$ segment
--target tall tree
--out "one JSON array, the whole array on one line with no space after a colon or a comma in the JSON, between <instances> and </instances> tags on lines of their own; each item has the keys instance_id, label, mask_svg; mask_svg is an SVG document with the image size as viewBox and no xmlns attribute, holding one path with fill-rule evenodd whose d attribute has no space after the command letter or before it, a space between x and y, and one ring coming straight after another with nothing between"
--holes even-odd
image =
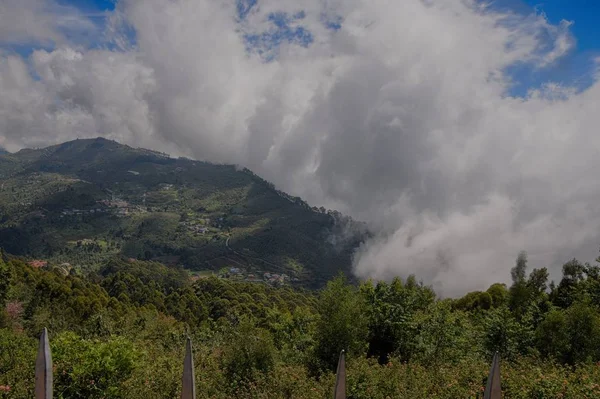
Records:
<instances>
[{"instance_id":1,"label":"tall tree","mask_svg":"<svg viewBox=\"0 0 600 399\"><path fill-rule=\"evenodd\" d=\"M534 269L529 276L526 284L532 299L537 298L541 296L546 293L547 287L547 283L549 275L547 268L543 268L539 269Z\"/></svg>"},{"instance_id":2,"label":"tall tree","mask_svg":"<svg viewBox=\"0 0 600 399\"><path fill-rule=\"evenodd\" d=\"M341 275L328 283L326 288L322 291L319 299L318 308L321 317L317 323L316 332L315 359L319 368L335 369L340 351L344 350L351 356L356 356L365 353L367 333L366 304L363 297L359 295L356 288L347 284L344 277Z\"/></svg>"},{"instance_id":3,"label":"tall tree","mask_svg":"<svg viewBox=\"0 0 600 399\"><path fill-rule=\"evenodd\" d=\"M393 353L404 360L409 360L415 350L417 336L416 313L427 309L435 301L435 295L431 289L417 282L414 276L409 276L404 284L400 278L396 278L389 284L380 281L375 287L369 282L362 285L361 290L369 305L369 355L378 357L380 363L386 363L389 355Z\"/></svg>"},{"instance_id":4,"label":"tall tree","mask_svg":"<svg viewBox=\"0 0 600 399\"><path fill-rule=\"evenodd\" d=\"M527 253L523 251L517 256L516 265L511 269L512 285L509 291L509 305L510 309L515 315L519 319L523 316L529 304L529 292L526 279L527 259Z\"/></svg>"},{"instance_id":5,"label":"tall tree","mask_svg":"<svg viewBox=\"0 0 600 399\"><path fill-rule=\"evenodd\" d=\"M506 304L509 294L508 290L505 284L499 283L495 283L490 286L486 292L491 296L492 302L492 307L496 308Z\"/></svg>"},{"instance_id":6,"label":"tall tree","mask_svg":"<svg viewBox=\"0 0 600 399\"><path fill-rule=\"evenodd\" d=\"M584 265L577 260L573 259L563 265L563 277L558 285L552 294L552 301L555 305L565 309L572 305L576 301L581 298L584 293L582 285L585 279L585 273L586 269Z\"/></svg>"},{"instance_id":7,"label":"tall tree","mask_svg":"<svg viewBox=\"0 0 600 399\"><path fill-rule=\"evenodd\" d=\"M511 277L514 285L515 284L525 281L528 258L527 260L527 254L525 251L521 251L518 256L516 261L516 265L511 270Z\"/></svg>"}]
</instances>

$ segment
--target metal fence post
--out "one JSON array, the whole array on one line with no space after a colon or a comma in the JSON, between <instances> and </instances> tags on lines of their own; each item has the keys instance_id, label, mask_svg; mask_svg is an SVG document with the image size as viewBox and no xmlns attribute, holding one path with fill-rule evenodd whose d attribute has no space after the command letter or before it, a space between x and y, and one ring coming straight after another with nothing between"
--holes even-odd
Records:
<instances>
[{"instance_id":1,"label":"metal fence post","mask_svg":"<svg viewBox=\"0 0 600 399\"><path fill-rule=\"evenodd\" d=\"M40 337L35 369L35 399L53 399L53 377L51 353L48 336L47 328L44 328Z\"/></svg>"},{"instance_id":2,"label":"metal fence post","mask_svg":"<svg viewBox=\"0 0 600 399\"><path fill-rule=\"evenodd\" d=\"M488 378L484 395L484 399L501 399L501 384L500 373L499 356L498 352L496 352L493 359Z\"/></svg>"},{"instance_id":3,"label":"metal fence post","mask_svg":"<svg viewBox=\"0 0 600 399\"><path fill-rule=\"evenodd\" d=\"M196 397L195 379L194 372L194 366L192 354L192 347L191 340L188 336L186 344L186 351L184 361L184 368L183 373L182 384L181 399L195 399Z\"/></svg>"},{"instance_id":4,"label":"metal fence post","mask_svg":"<svg viewBox=\"0 0 600 399\"><path fill-rule=\"evenodd\" d=\"M346 380L345 357L345 352L343 349L340 354L337 369L336 376L336 380L334 394L334 399L346 399Z\"/></svg>"}]
</instances>

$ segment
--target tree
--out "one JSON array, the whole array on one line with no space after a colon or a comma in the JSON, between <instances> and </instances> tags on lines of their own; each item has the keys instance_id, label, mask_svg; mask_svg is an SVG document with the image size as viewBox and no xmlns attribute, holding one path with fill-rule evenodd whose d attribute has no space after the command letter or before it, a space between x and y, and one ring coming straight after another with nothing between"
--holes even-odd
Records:
<instances>
[{"instance_id":1,"label":"tree","mask_svg":"<svg viewBox=\"0 0 600 399\"><path fill-rule=\"evenodd\" d=\"M54 337L51 342L55 370L55 392L61 392L61 397L68 398L103 398L107 397L116 398L122 398L125 384L139 364L142 354L135 348L131 342L123 338L113 338L105 342L85 340L70 331Z\"/></svg>"},{"instance_id":2,"label":"tree","mask_svg":"<svg viewBox=\"0 0 600 399\"><path fill-rule=\"evenodd\" d=\"M527 253L523 251L517 256L516 265L511 270L512 284L509 291L509 305L510 309L516 316L519 320L523 316L529 303L529 292L526 280L527 258Z\"/></svg>"},{"instance_id":3,"label":"tree","mask_svg":"<svg viewBox=\"0 0 600 399\"><path fill-rule=\"evenodd\" d=\"M526 285L529 291L530 295L532 299L538 298L542 296L546 293L547 285L549 274L547 268L543 268L539 269L534 269L531 273L527 281Z\"/></svg>"},{"instance_id":4,"label":"tree","mask_svg":"<svg viewBox=\"0 0 600 399\"><path fill-rule=\"evenodd\" d=\"M244 317L237 327L229 335L227 341L221 360L225 371L227 375L231 380L239 382L246 381L253 381L256 377L256 373L265 373L271 370L274 365L274 353L275 349L271 335L265 330L256 327L253 321Z\"/></svg>"},{"instance_id":5,"label":"tree","mask_svg":"<svg viewBox=\"0 0 600 399\"><path fill-rule=\"evenodd\" d=\"M555 309L548 313L546 317L536 330L536 337L537 347L543 355L551 357L563 363L574 364L583 362L600 360L600 316L596 310L588 304L583 302L577 302L566 310Z\"/></svg>"},{"instance_id":6,"label":"tree","mask_svg":"<svg viewBox=\"0 0 600 399\"><path fill-rule=\"evenodd\" d=\"M370 281L362 285L361 290L368 303L369 331L369 356L376 356L381 364L387 363L389 354L397 355L404 360L409 360L415 351L417 332L416 315L418 311L425 311L434 301L435 295L431 289L416 282L415 276L410 276L403 285L401 278L396 278L389 284L380 281L375 287Z\"/></svg>"},{"instance_id":7,"label":"tree","mask_svg":"<svg viewBox=\"0 0 600 399\"><path fill-rule=\"evenodd\" d=\"M566 325L569 336L569 351L563 360L568 363L575 364L581 362L596 361L600 360L600 316L595 308L591 307L588 303L578 302L569 308L566 313Z\"/></svg>"},{"instance_id":8,"label":"tree","mask_svg":"<svg viewBox=\"0 0 600 399\"><path fill-rule=\"evenodd\" d=\"M366 349L366 340L368 332L366 313L366 304L363 297L358 293L356 288L347 284L344 276L340 275L327 284L326 288L321 292L317 306L320 316L316 328L315 337L316 342L314 353L317 367L331 370L335 369L340 351L344 349L349 356L355 356L362 355Z\"/></svg>"},{"instance_id":9,"label":"tree","mask_svg":"<svg viewBox=\"0 0 600 399\"><path fill-rule=\"evenodd\" d=\"M566 319L564 311L560 309L554 309L547 314L545 319L540 324L536 330L536 346L542 355L560 360L564 357L568 351L569 343L569 338L566 324Z\"/></svg>"},{"instance_id":10,"label":"tree","mask_svg":"<svg viewBox=\"0 0 600 399\"><path fill-rule=\"evenodd\" d=\"M11 281L11 269L9 264L7 264L0 256L0 309L3 309L6 302Z\"/></svg>"},{"instance_id":11,"label":"tree","mask_svg":"<svg viewBox=\"0 0 600 399\"><path fill-rule=\"evenodd\" d=\"M552 301L555 305L565 309L581 298L584 293L582 283L585 278L585 273L586 269L584 265L577 260L573 259L563 265L563 277L557 287L551 294Z\"/></svg>"},{"instance_id":12,"label":"tree","mask_svg":"<svg viewBox=\"0 0 600 399\"><path fill-rule=\"evenodd\" d=\"M484 321L485 334L484 341L484 346L490 357L494 352L499 351L504 358L512 359L521 354L525 354L530 350L532 341L534 340L534 333L529 322L524 314L520 321L515 316L507 307L501 307L486 313Z\"/></svg>"},{"instance_id":13,"label":"tree","mask_svg":"<svg viewBox=\"0 0 600 399\"><path fill-rule=\"evenodd\" d=\"M595 306L600 307L600 266L594 265L596 266L587 265L586 270L587 279L586 284L586 289L589 296L592 302ZM598 262L600 259L597 259Z\"/></svg>"},{"instance_id":14,"label":"tree","mask_svg":"<svg viewBox=\"0 0 600 399\"><path fill-rule=\"evenodd\" d=\"M471 292L456 301L455 304L456 309L468 311L472 311L478 309L487 310L491 308L493 304L493 299L489 292L485 292L475 291L476 292Z\"/></svg>"},{"instance_id":15,"label":"tree","mask_svg":"<svg viewBox=\"0 0 600 399\"><path fill-rule=\"evenodd\" d=\"M511 268L511 277L514 285L515 284L525 281L527 265L527 254L524 250L518 255L515 267Z\"/></svg>"},{"instance_id":16,"label":"tree","mask_svg":"<svg viewBox=\"0 0 600 399\"><path fill-rule=\"evenodd\" d=\"M415 358L425 364L430 365L453 362L459 360L468 354L472 347L474 329L470 323L467 314L462 312L453 310L449 302L439 301L430 306L426 311L418 312L417 317L418 332Z\"/></svg>"},{"instance_id":17,"label":"tree","mask_svg":"<svg viewBox=\"0 0 600 399\"><path fill-rule=\"evenodd\" d=\"M505 284L499 283L495 283L488 288L487 293L491 296L492 302L492 307L496 308L506 304L509 296L509 292Z\"/></svg>"},{"instance_id":18,"label":"tree","mask_svg":"<svg viewBox=\"0 0 600 399\"><path fill-rule=\"evenodd\" d=\"M3 256L0 256L0 328L2 328L8 324L8 315L5 310L5 306L12 278L11 273L11 269L10 265L3 260Z\"/></svg>"}]
</instances>

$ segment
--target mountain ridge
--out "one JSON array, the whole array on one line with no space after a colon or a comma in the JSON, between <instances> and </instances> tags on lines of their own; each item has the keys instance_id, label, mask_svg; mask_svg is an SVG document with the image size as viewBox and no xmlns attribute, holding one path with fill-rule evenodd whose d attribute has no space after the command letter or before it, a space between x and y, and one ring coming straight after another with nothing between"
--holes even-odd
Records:
<instances>
[{"instance_id":1,"label":"mountain ridge","mask_svg":"<svg viewBox=\"0 0 600 399\"><path fill-rule=\"evenodd\" d=\"M240 170L235 165L215 164L183 158L174 158L159 152L127 146L111 140L98 138L75 140L39 149L23 149L17 152L0 155L0 246L17 255L44 258L54 262L75 264L78 269L89 270L96 268L112 256L161 261L181 266L195 273L220 273L244 265L242 277L273 272L287 275L289 280L310 286L318 286L340 271L350 275L353 251L368 234L365 225L333 211L312 207L301 199L278 190L273 185L247 169ZM335 244L327 238L349 230L355 232L340 244ZM272 265L281 265L278 271Z\"/></svg>"}]
</instances>

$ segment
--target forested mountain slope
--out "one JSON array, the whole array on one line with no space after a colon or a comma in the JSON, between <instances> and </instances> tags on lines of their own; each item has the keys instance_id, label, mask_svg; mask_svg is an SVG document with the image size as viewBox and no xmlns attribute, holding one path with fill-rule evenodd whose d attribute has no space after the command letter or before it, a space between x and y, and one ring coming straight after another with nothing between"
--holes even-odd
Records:
<instances>
[{"instance_id":1,"label":"forested mountain slope","mask_svg":"<svg viewBox=\"0 0 600 399\"><path fill-rule=\"evenodd\" d=\"M349 271L353 249L358 245L366 232L364 226L334 211L312 208L300 199L281 192L248 170L238 170L234 165L218 165L181 158L177 159L153 151L132 148L109 140L99 138L72 141L42 149L25 149L13 154L0 154L0 244L8 253L32 257L85 270L96 267L116 255L177 265L198 272L234 270L232 277L243 279L269 280L274 273L277 277L276 281L319 286L338 271ZM331 237L343 230L356 232L349 240L334 245Z\"/></svg>"}]
</instances>

